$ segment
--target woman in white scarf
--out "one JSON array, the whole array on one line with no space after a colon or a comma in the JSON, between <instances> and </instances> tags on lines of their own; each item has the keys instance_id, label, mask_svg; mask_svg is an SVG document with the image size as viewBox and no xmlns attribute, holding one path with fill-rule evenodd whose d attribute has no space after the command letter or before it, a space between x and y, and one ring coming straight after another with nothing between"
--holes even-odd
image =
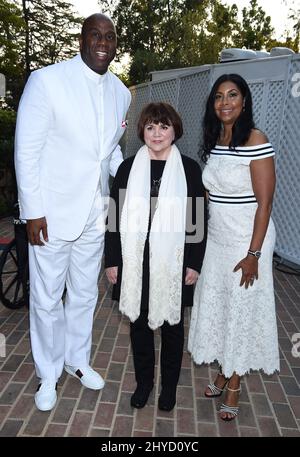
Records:
<instances>
[{"instance_id":1,"label":"woman in white scarf","mask_svg":"<svg viewBox=\"0 0 300 457\"><path fill-rule=\"evenodd\" d=\"M202 184L200 167L194 160L181 155L174 142L182 136L182 123L178 114L171 105L164 103L151 103L142 110L138 124L138 133L141 140L145 143L134 157L127 159L121 164L112 187L105 246L105 262L107 277L111 283L115 284L113 298L119 300L120 311L130 318L130 331L137 385L136 390L131 399L131 406L138 408L145 406L153 386L155 357L154 348L154 330L161 326L162 345L161 350L161 367L162 389L159 399L159 408L166 411L172 410L176 402L176 390L180 372L184 340L183 317L183 305L191 304L193 288L201 268L205 245L203 241L204 227L204 211L196 211L196 197L200 208L204 209L204 189ZM190 231L194 232L187 241L187 227L194 224Z\"/></svg>"}]
</instances>

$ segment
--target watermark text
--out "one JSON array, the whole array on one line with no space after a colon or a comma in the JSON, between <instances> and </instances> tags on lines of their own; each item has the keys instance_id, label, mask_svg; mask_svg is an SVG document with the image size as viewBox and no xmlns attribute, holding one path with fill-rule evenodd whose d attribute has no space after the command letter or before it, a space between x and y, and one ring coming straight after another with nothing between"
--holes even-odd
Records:
<instances>
[{"instance_id":1,"label":"watermark text","mask_svg":"<svg viewBox=\"0 0 300 457\"><path fill-rule=\"evenodd\" d=\"M291 92L293 97L298 98L296 97L300 97L300 72L293 74L292 79L291 79L294 84L293 85Z\"/></svg>"},{"instance_id":2,"label":"watermark text","mask_svg":"<svg viewBox=\"0 0 300 457\"><path fill-rule=\"evenodd\" d=\"M6 338L4 334L0 333L0 357L6 358L4 357L6 357Z\"/></svg>"}]
</instances>

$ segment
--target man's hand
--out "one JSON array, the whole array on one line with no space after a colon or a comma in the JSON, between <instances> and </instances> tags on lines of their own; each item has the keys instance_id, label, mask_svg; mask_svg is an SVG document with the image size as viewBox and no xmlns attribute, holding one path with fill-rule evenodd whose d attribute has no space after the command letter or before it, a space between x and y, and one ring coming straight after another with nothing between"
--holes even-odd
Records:
<instances>
[{"instance_id":1,"label":"man's hand","mask_svg":"<svg viewBox=\"0 0 300 457\"><path fill-rule=\"evenodd\" d=\"M44 242L41 240L40 236L40 232L42 232L43 239L47 242L48 240L47 224L45 216L41 218L35 219L28 219L27 222L27 231L28 239L31 245L35 245L44 246Z\"/></svg>"}]
</instances>

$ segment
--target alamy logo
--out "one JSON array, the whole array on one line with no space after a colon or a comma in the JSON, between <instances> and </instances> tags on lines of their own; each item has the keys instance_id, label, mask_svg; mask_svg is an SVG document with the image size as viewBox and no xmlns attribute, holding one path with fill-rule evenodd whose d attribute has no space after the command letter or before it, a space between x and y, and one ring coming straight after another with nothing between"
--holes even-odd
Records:
<instances>
[{"instance_id":1,"label":"alamy logo","mask_svg":"<svg viewBox=\"0 0 300 457\"><path fill-rule=\"evenodd\" d=\"M127 208L131 211L131 216L127 223L126 228L124 225L124 231L131 234L136 233L141 233L144 229L144 220L140 214L146 214L149 209L150 213L150 221L154 216L158 203L162 208L157 219L155 227L151 232L168 233L179 233L185 230L187 243L198 243L202 241L204 236L204 197L198 197L194 200L190 197L183 199L177 197L163 197L158 200L154 197L149 198L139 197L132 198ZM97 204L101 210L97 222L97 230L104 231L107 229L112 233L117 231L118 223L121 219L123 206L119 204L119 212L116 203L111 197L102 197ZM126 189L119 189L119 201L124 203L126 195Z\"/></svg>"},{"instance_id":2,"label":"alamy logo","mask_svg":"<svg viewBox=\"0 0 300 457\"><path fill-rule=\"evenodd\" d=\"M0 357L6 357L6 339L4 334L0 333Z\"/></svg>"},{"instance_id":3,"label":"alamy logo","mask_svg":"<svg viewBox=\"0 0 300 457\"><path fill-rule=\"evenodd\" d=\"M0 73L0 97L4 97L6 92L6 82L5 77L4 75Z\"/></svg>"},{"instance_id":4,"label":"alamy logo","mask_svg":"<svg viewBox=\"0 0 300 457\"><path fill-rule=\"evenodd\" d=\"M293 333L291 340L293 344L294 342L292 349L291 354L292 352L293 357L298 358L300 357L300 333Z\"/></svg>"}]
</instances>

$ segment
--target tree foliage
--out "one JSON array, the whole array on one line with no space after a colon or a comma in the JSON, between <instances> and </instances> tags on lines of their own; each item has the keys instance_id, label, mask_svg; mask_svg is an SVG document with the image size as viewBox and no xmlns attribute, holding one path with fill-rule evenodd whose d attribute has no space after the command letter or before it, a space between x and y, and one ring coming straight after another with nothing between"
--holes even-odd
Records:
<instances>
[{"instance_id":1,"label":"tree foliage","mask_svg":"<svg viewBox=\"0 0 300 457\"><path fill-rule=\"evenodd\" d=\"M15 188L13 158L15 119L18 102L26 80L32 70L57 62L73 55L78 52L77 33L79 23L81 24L82 18L76 17L72 10L72 6L69 2L57 0L0 0L0 71L6 78L6 97L0 100L0 214L6 213L15 201Z\"/></svg>"},{"instance_id":2,"label":"tree foliage","mask_svg":"<svg viewBox=\"0 0 300 457\"><path fill-rule=\"evenodd\" d=\"M221 50L225 47L243 47L260 50L270 41L273 31L270 18L257 3L257 0L251 0L249 7L242 10L242 22L238 18L238 8L236 4L229 6L218 0L105 0L99 2L103 9L109 12L116 24L119 38L119 54L127 53L131 59L131 65L129 71L129 80L133 83L143 82L147 79L149 71L213 63L217 62Z\"/></svg>"},{"instance_id":3,"label":"tree foliage","mask_svg":"<svg viewBox=\"0 0 300 457\"><path fill-rule=\"evenodd\" d=\"M11 213L14 204L16 200L16 188L14 176L14 168L13 153L16 113L12 110L2 110L0 112L0 215Z\"/></svg>"},{"instance_id":4,"label":"tree foliage","mask_svg":"<svg viewBox=\"0 0 300 457\"><path fill-rule=\"evenodd\" d=\"M16 108L21 93L25 82L32 70L54 63L74 55L79 50L77 41L79 24L83 23L81 18L75 15L72 4L68 2L59 0L0 0L0 72L4 74L6 78L8 91L6 102L11 107Z\"/></svg>"},{"instance_id":5,"label":"tree foliage","mask_svg":"<svg viewBox=\"0 0 300 457\"><path fill-rule=\"evenodd\" d=\"M240 48L245 47L246 49L261 50L272 37L274 30L271 24L271 17L266 15L266 14L262 7L258 6L257 0L251 0L249 8L242 8L242 22L240 28L239 33L236 37L235 41L235 45Z\"/></svg>"},{"instance_id":6,"label":"tree foliage","mask_svg":"<svg viewBox=\"0 0 300 457\"><path fill-rule=\"evenodd\" d=\"M26 41L25 52L25 61L26 77L34 69L55 63L71 56L75 55L78 50L77 38L79 33L75 31L81 23L82 19L75 16L70 3L65 1L57 0L22 0L22 13L26 26L25 43Z\"/></svg>"},{"instance_id":7,"label":"tree foliage","mask_svg":"<svg viewBox=\"0 0 300 457\"><path fill-rule=\"evenodd\" d=\"M22 85L24 72L23 65L23 60L25 41L24 42L25 30L25 23L23 18L21 9L17 5L5 0L0 0L0 72L5 75L8 94L6 103L12 106L15 106L15 101L19 98Z\"/></svg>"},{"instance_id":8,"label":"tree foliage","mask_svg":"<svg viewBox=\"0 0 300 457\"><path fill-rule=\"evenodd\" d=\"M297 10L292 8L291 10L290 8L290 14L289 19L290 19L294 22L292 35L287 32L287 39L286 41L290 43L290 47L296 52L299 52L300 48L300 8Z\"/></svg>"}]
</instances>

